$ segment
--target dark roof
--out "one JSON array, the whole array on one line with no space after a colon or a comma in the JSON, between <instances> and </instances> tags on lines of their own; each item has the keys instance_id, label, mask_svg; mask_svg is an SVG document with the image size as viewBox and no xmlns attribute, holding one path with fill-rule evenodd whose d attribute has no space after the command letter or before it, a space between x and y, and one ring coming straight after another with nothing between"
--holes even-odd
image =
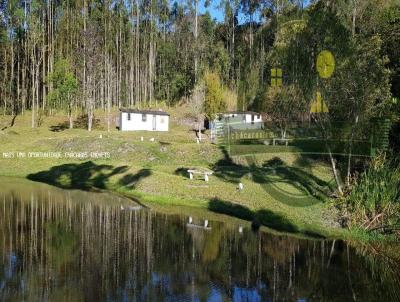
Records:
<instances>
[{"instance_id":1,"label":"dark roof","mask_svg":"<svg viewBox=\"0 0 400 302\"><path fill-rule=\"evenodd\" d=\"M123 112L132 113L145 114L162 115L169 116L169 114L167 112L158 110L142 110L136 109L124 108L120 108L120 111Z\"/></svg>"}]
</instances>

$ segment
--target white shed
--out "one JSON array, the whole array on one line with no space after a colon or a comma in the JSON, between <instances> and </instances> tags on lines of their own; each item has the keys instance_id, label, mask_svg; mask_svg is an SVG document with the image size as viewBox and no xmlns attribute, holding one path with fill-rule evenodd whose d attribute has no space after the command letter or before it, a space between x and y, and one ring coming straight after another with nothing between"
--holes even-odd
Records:
<instances>
[{"instance_id":1,"label":"white shed","mask_svg":"<svg viewBox=\"0 0 400 302\"><path fill-rule=\"evenodd\" d=\"M261 114L256 112L248 111L235 111L233 112L229 112L221 113L216 116L215 120L211 122L210 128L212 129L215 124L221 123L228 124L234 129L239 129L243 130L250 129L263 129L263 119Z\"/></svg>"},{"instance_id":2,"label":"white shed","mask_svg":"<svg viewBox=\"0 0 400 302\"><path fill-rule=\"evenodd\" d=\"M263 117L260 113L249 111L235 111L231 112L226 112L217 114L214 120L210 121L209 126L210 131L211 129L211 139L213 143L218 143L218 139L224 136L224 132L227 126L229 126L229 129L236 130L248 130L263 129L264 127Z\"/></svg>"},{"instance_id":3,"label":"white shed","mask_svg":"<svg viewBox=\"0 0 400 302\"><path fill-rule=\"evenodd\" d=\"M147 110L129 109L120 109L119 128L122 131L138 131L142 130L147 131L169 131L169 113L160 110L158 111Z\"/></svg>"},{"instance_id":4,"label":"white shed","mask_svg":"<svg viewBox=\"0 0 400 302\"><path fill-rule=\"evenodd\" d=\"M221 113L222 117L224 117L227 122L232 125L233 128L255 129L259 129L262 128L263 123L262 116L260 113L249 111L233 111L235 112L231 112Z\"/></svg>"}]
</instances>

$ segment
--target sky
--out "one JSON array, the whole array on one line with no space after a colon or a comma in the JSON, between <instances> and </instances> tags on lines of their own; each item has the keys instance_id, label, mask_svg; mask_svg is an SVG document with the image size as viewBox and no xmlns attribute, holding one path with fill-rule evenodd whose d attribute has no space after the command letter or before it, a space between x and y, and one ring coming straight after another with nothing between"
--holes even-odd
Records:
<instances>
[{"instance_id":1,"label":"sky","mask_svg":"<svg viewBox=\"0 0 400 302\"><path fill-rule=\"evenodd\" d=\"M210 0L211 4L206 8L205 9L204 2L205 1L200 1L199 9L200 13L204 13L208 11L214 20L215 18L217 22L223 22L224 20L224 11L222 8L218 8L218 6L220 2L220 0ZM239 16L239 23L243 23L247 19L241 13Z\"/></svg>"},{"instance_id":2,"label":"sky","mask_svg":"<svg viewBox=\"0 0 400 302\"><path fill-rule=\"evenodd\" d=\"M201 14L205 13L207 11L209 12L212 17L212 18L217 20L217 22L222 22L224 19L223 13L224 15L223 9L218 9L219 0L210 0L211 4L206 8L205 9L204 2L205 1L200 1L199 10Z\"/></svg>"},{"instance_id":3,"label":"sky","mask_svg":"<svg viewBox=\"0 0 400 302\"><path fill-rule=\"evenodd\" d=\"M220 0L210 0L211 4L206 8L205 8L203 0L199 0L199 9L200 13L204 13L208 11L212 17L212 18L217 20L217 22L223 22L224 20L224 13L223 9L219 9L218 6L220 2ZM242 14L239 14L238 18L239 24L241 24L245 22L247 17ZM306 0L304 4L306 7L310 2L311 0ZM257 16L255 16L256 21L257 20Z\"/></svg>"}]
</instances>

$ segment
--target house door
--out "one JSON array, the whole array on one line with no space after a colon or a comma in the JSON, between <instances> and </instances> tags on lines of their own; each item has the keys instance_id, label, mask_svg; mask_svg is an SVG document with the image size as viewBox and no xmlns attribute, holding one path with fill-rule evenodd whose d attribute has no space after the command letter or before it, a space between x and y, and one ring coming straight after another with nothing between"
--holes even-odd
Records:
<instances>
[{"instance_id":1,"label":"house door","mask_svg":"<svg viewBox=\"0 0 400 302\"><path fill-rule=\"evenodd\" d=\"M153 129L151 130L155 131L156 129L156 115L153 115L152 124Z\"/></svg>"}]
</instances>

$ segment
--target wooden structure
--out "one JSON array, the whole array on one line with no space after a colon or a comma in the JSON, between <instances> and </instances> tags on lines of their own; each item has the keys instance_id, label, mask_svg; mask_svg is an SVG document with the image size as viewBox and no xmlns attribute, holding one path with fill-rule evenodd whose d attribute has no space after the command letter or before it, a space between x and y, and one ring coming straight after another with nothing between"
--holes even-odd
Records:
<instances>
[{"instance_id":1,"label":"wooden structure","mask_svg":"<svg viewBox=\"0 0 400 302\"><path fill-rule=\"evenodd\" d=\"M204 177L204 179L207 183L209 180L209 176L213 174L213 172L211 171L198 170L194 169L190 169L186 171L189 173L189 177L191 180L193 179L195 174L203 175Z\"/></svg>"}]
</instances>

